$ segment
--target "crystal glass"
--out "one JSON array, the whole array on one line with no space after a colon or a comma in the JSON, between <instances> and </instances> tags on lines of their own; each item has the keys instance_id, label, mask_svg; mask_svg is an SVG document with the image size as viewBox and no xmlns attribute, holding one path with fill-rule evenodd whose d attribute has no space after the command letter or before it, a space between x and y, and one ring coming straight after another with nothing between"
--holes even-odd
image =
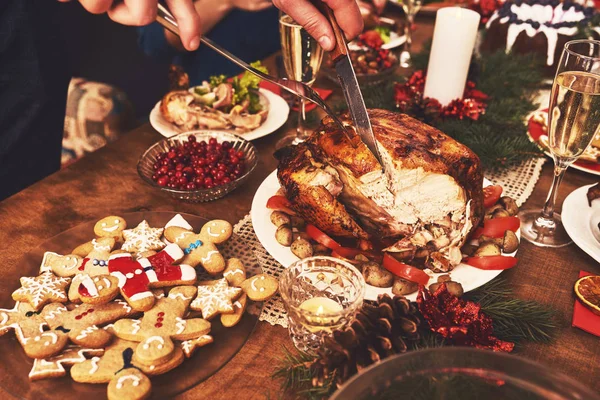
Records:
<instances>
[{"instance_id":1,"label":"crystal glass","mask_svg":"<svg viewBox=\"0 0 600 400\"><path fill-rule=\"evenodd\" d=\"M316 256L301 260L290 266L280 277L280 293L288 315L289 327L289 333L297 349L313 355L321 345L321 339L326 334L349 325L362 305L366 286L362 274L353 265L333 257Z\"/></svg>"},{"instance_id":2,"label":"crystal glass","mask_svg":"<svg viewBox=\"0 0 600 400\"><path fill-rule=\"evenodd\" d=\"M289 78L294 80L303 82L311 86L315 81L323 59L323 50L316 40L310 36L302 26L297 23L288 15L280 12L279 27L280 27L281 49L285 69ZM306 126L306 103L304 99L299 99L298 123L296 135L287 136L279 141L276 147L279 148L292 144L298 144L304 140L309 136L309 132Z\"/></svg>"},{"instance_id":3,"label":"crystal glass","mask_svg":"<svg viewBox=\"0 0 600 400\"><path fill-rule=\"evenodd\" d=\"M421 8L423 4L423 0L397 0L401 4L406 16L406 21L404 30L406 41L402 51L400 55L400 66L404 68L408 68L412 67L411 55L412 35L412 28L414 24L415 17Z\"/></svg>"},{"instance_id":4,"label":"crystal glass","mask_svg":"<svg viewBox=\"0 0 600 400\"><path fill-rule=\"evenodd\" d=\"M557 69L552 88L548 116L548 146L554 161L554 178L542 211L536 210L526 210L521 213L521 233L524 238L536 245L544 247L562 247L572 242L564 228L559 214L555 212L555 203L559 186L567 169L584 151L590 144L600 127L600 41L586 40L577 40L566 43Z\"/></svg>"},{"instance_id":5,"label":"crystal glass","mask_svg":"<svg viewBox=\"0 0 600 400\"><path fill-rule=\"evenodd\" d=\"M417 399L440 400L456 399L467 400L518 400L522 399L533 400L551 399L556 400L600 400L600 395L575 380L545 366L514 355L462 347L446 347L441 348L412 351L390 357L363 370L352 378L332 396L330 400L350 400Z\"/></svg>"}]
</instances>

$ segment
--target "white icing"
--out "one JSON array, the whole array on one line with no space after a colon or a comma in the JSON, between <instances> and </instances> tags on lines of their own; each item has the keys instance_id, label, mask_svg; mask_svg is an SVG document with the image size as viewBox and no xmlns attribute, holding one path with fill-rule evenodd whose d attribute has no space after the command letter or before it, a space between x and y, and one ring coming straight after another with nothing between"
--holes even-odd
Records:
<instances>
[{"instance_id":1,"label":"white icing","mask_svg":"<svg viewBox=\"0 0 600 400\"><path fill-rule=\"evenodd\" d=\"M155 342L155 341L159 343L157 347L158 349L162 349L164 346L164 340L162 337L158 336L153 336L146 339L146 340L143 346L144 349L149 349L150 345L150 343Z\"/></svg>"},{"instance_id":2,"label":"white icing","mask_svg":"<svg viewBox=\"0 0 600 400\"><path fill-rule=\"evenodd\" d=\"M134 386L138 386L140 382L141 379L137 376L133 375L124 375L119 378L117 382L116 387L117 389L121 389L123 386L125 381L130 380L132 381L132 385Z\"/></svg>"},{"instance_id":3,"label":"white icing","mask_svg":"<svg viewBox=\"0 0 600 400\"><path fill-rule=\"evenodd\" d=\"M178 242L183 239L187 236L193 234L193 232L185 231L180 234L180 235L175 238L175 242Z\"/></svg>"},{"instance_id":4,"label":"white icing","mask_svg":"<svg viewBox=\"0 0 600 400\"><path fill-rule=\"evenodd\" d=\"M184 295L181 293L170 293L168 296L168 298L173 299L177 299L179 298L185 301L186 301L192 298Z\"/></svg>"},{"instance_id":5,"label":"white icing","mask_svg":"<svg viewBox=\"0 0 600 400\"><path fill-rule=\"evenodd\" d=\"M225 231L223 228L220 233L214 233L211 231L211 227L209 226L207 230L208 235L214 237L218 237L222 234L226 232ZM215 223L211 226L215 227L216 225L216 223Z\"/></svg>"},{"instance_id":6,"label":"white icing","mask_svg":"<svg viewBox=\"0 0 600 400\"><path fill-rule=\"evenodd\" d=\"M132 323L132 334L138 334L136 333L140 330L141 320L134 320Z\"/></svg>"},{"instance_id":7,"label":"white icing","mask_svg":"<svg viewBox=\"0 0 600 400\"><path fill-rule=\"evenodd\" d=\"M227 276L229 276L237 274L243 275L244 271L240 269L236 269L234 270L227 271L222 275Z\"/></svg>"},{"instance_id":8,"label":"white icing","mask_svg":"<svg viewBox=\"0 0 600 400\"><path fill-rule=\"evenodd\" d=\"M56 316L61 314L62 313L67 311L67 308L61 306L55 310L47 312L47 314L43 317L46 319L54 319Z\"/></svg>"},{"instance_id":9,"label":"white icing","mask_svg":"<svg viewBox=\"0 0 600 400\"><path fill-rule=\"evenodd\" d=\"M186 326L186 321L180 318L181 317L176 317L176 322L177 320L176 327L177 329L176 334L180 334L185 330Z\"/></svg>"},{"instance_id":10,"label":"white icing","mask_svg":"<svg viewBox=\"0 0 600 400\"><path fill-rule=\"evenodd\" d=\"M208 262L212 257L213 255L218 254L218 251L214 250L210 250L205 257L201 258L201 262L204 263Z\"/></svg>"},{"instance_id":11,"label":"white icing","mask_svg":"<svg viewBox=\"0 0 600 400\"><path fill-rule=\"evenodd\" d=\"M0 312L0 325L4 325L8 322L9 318L8 314L4 312Z\"/></svg>"},{"instance_id":12,"label":"white icing","mask_svg":"<svg viewBox=\"0 0 600 400\"><path fill-rule=\"evenodd\" d=\"M56 333L52 332L46 332L41 335L42 336L51 338L50 339L50 341L46 341L44 344L45 346L49 346L51 344L56 344L58 338Z\"/></svg>"},{"instance_id":13,"label":"white icing","mask_svg":"<svg viewBox=\"0 0 600 400\"><path fill-rule=\"evenodd\" d=\"M98 327L94 325L93 325L81 331L81 333L75 338L78 340L80 340L86 337L87 337L88 334L90 334L95 331L98 330Z\"/></svg>"},{"instance_id":14,"label":"white icing","mask_svg":"<svg viewBox=\"0 0 600 400\"><path fill-rule=\"evenodd\" d=\"M125 309L127 313L129 313L133 310L132 309L127 302L119 299L118 299L114 301L119 304Z\"/></svg>"},{"instance_id":15,"label":"white icing","mask_svg":"<svg viewBox=\"0 0 600 400\"><path fill-rule=\"evenodd\" d=\"M90 375L94 374L98 369L98 361L100 361L100 358L98 357L94 357L90 360L92 366L89 372Z\"/></svg>"},{"instance_id":16,"label":"white icing","mask_svg":"<svg viewBox=\"0 0 600 400\"><path fill-rule=\"evenodd\" d=\"M96 240L97 239L93 239L92 242L93 247L95 250L102 251L110 252L111 248L111 246L109 245L103 246L99 244Z\"/></svg>"},{"instance_id":17,"label":"white icing","mask_svg":"<svg viewBox=\"0 0 600 400\"><path fill-rule=\"evenodd\" d=\"M107 228L102 228L102 230L108 232L112 232L116 231L119 227L119 225L114 225L113 227ZM115 223L118 224L118 220L115 220ZM103 225L105 225L104 222Z\"/></svg>"}]
</instances>

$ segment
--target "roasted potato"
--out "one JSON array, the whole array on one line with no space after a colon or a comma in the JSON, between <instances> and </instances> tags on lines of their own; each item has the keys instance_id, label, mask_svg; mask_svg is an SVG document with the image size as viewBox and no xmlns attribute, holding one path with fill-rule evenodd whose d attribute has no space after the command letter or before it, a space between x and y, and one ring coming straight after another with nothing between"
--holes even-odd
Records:
<instances>
[{"instance_id":1,"label":"roasted potato","mask_svg":"<svg viewBox=\"0 0 600 400\"><path fill-rule=\"evenodd\" d=\"M277 227L279 227L283 225L290 225L291 223L291 219L289 215L283 212L279 211L273 211L271 214L270 219L273 224Z\"/></svg>"},{"instance_id":2,"label":"roasted potato","mask_svg":"<svg viewBox=\"0 0 600 400\"><path fill-rule=\"evenodd\" d=\"M437 290L442 283L445 283L447 288L448 292L458 297L462 296L464 292L462 285L460 283L453 281L447 281L445 282L440 282L434 283L429 286L429 289L432 294Z\"/></svg>"},{"instance_id":3,"label":"roasted potato","mask_svg":"<svg viewBox=\"0 0 600 400\"><path fill-rule=\"evenodd\" d=\"M375 262L368 262L363 264L362 271L364 277L367 284L378 287L385 288L392 286L394 278L394 275Z\"/></svg>"},{"instance_id":4,"label":"roasted potato","mask_svg":"<svg viewBox=\"0 0 600 400\"><path fill-rule=\"evenodd\" d=\"M413 293L418 290L418 284L398 277L397 276L394 280L392 288L392 292L394 295L403 296Z\"/></svg>"},{"instance_id":5,"label":"roasted potato","mask_svg":"<svg viewBox=\"0 0 600 400\"><path fill-rule=\"evenodd\" d=\"M292 231L290 227L286 225L282 225L277 228L275 235L277 242L282 245L288 247L292 244L293 235Z\"/></svg>"},{"instance_id":6,"label":"roasted potato","mask_svg":"<svg viewBox=\"0 0 600 400\"><path fill-rule=\"evenodd\" d=\"M491 242L485 242L481 244L480 245L476 251L475 250L474 256L479 257L488 256L492 256L501 255L501 251L500 247L496 244Z\"/></svg>"},{"instance_id":7,"label":"roasted potato","mask_svg":"<svg viewBox=\"0 0 600 400\"><path fill-rule=\"evenodd\" d=\"M294 255L301 259L307 258L313 256L313 248L309 241L301 237L299 237L293 241L291 245L291 250Z\"/></svg>"},{"instance_id":8,"label":"roasted potato","mask_svg":"<svg viewBox=\"0 0 600 400\"><path fill-rule=\"evenodd\" d=\"M451 278L449 274L446 274L438 276L437 281L439 283L451 281Z\"/></svg>"},{"instance_id":9,"label":"roasted potato","mask_svg":"<svg viewBox=\"0 0 600 400\"><path fill-rule=\"evenodd\" d=\"M515 200L508 196L504 196L500 198L499 202L509 214L510 216L514 216L518 214L519 210L519 208Z\"/></svg>"}]
</instances>

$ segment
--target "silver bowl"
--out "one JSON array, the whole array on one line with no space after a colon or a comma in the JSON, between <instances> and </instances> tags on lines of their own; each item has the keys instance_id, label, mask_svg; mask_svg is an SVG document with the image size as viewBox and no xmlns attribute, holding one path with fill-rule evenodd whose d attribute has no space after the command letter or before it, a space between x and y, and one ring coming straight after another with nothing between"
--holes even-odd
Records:
<instances>
[{"instance_id":1,"label":"silver bowl","mask_svg":"<svg viewBox=\"0 0 600 400\"><path fill-rule=\"evenodd\" d=\"M257 154L256 149L253 144L239 136L232 133L222 131L202 130L196 130L181 133L157 142L144 152L137 164L137 169L138 173L143 180L150 185L160 190L168 193L174 198L190 202L203 202L212 201L221 198L232 191L246 181L257 165ZM198 142L207 140L214 138L220 143L227 141L232 142L232 147L238 151L242 151L245 155L246 171L242 176L228 183L208 189L205 188L193 190L182 190L159 186L152 178L154 171L153 166L157 159L159 154L167 151L171 145L185 143L190 135L194 135Z\"/></svg>"}]
</instances>

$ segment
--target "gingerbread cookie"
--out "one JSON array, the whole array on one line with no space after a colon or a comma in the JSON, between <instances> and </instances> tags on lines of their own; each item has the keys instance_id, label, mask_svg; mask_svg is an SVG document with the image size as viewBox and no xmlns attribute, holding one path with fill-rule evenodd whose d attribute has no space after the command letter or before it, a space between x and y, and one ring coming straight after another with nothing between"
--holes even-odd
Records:
<instances>
[{"instance_id":1,"label":"gingerbread cookie","mask_svg":"<svg viewBox=\"0 0 600 400\"><path fill-rule=\"evenodd\" d=\"M183 362L185 358L183 349L178 346L175 346L171 354L159 362L152 362L148 363L139 359L138 353L134 351L133 360L134 365L140 369L146 374L150 376L159 375L163 374L177 367ZM157 342L153 342L157 345Z\"/></svg>"},{"instance_id":2,"label":"gingerbread cookie","mask_svg":"<svg viewBox=\"0 0 600 400\"><path fill-rule=\"evenodd\" d=\"M193 228L181 214L177 214L177 215L167 222L167 223L164 228L165 230L170 227L179 227L192 232ZM172 243L171 242L165 238L161 239L168 245Z\"/></svg>"},{"instance_id":3,"label":"gingerbread cookie","mask_svg":"<svg viewBox=\"0 0 600 400\"><path fill-rule=\"evenodd\" d=\"M191 303L190 308L193 310L201 311L204 319L210 319L220 313L234 313L234 308L232 302L238 298L242 293L241 288L229 287L227 280L224 278L214 284L204 285L199 285L196 299Z\"/></svg>"},{"instance_id":4,"label":"gingerbread cookie","mask_svg":"<svg viewBox=\"0 0 600 400\"><path fill-rule=\"evenodd\" d=\"M76 274L83 262L83 258L74 254L66 255L62 255L49 251L44 253L44 256L40 268L40 273L51 272L60 277L70 277Z\"/></svg>"},{"instance_id":5,"label":"gingerbread cookie","mask_svg":"<svg viewBox=\"0 0 600 400\"><path fill-rule=\"evenodd\" d=\"M182 262L192 266L202 265L208 273L214 275L223 271L225 267L225 261L223 257L219 252L216 245L224 242L229 239L232 233L232 226L227 221L221 220L214 220L205 224L198 235L193 232L179 227L170 227L165 230L165 238L171 242L175 243L184 250L185 256Z\"/></svg>"},{"instance_id":6,"label":"gingerbread cookie","mask_svg":"<svg viewBox=\"0 0 600 400\"><path fill-rule=\"evenodd\" d=\"M80 274L82 278L78 280L78 284L76 288L78 292L78 297L83 303L94 304L105 304L113 300L120 292L117 278L110 275L101 275L93 277L86 274ZM71 286L71 287L75 287L75 280Z\"/></svg>"},{"instance_id":7,"label":"gingerbread cookie","mask_svg":"<svg viewBox=\"0 0 600 400\"><path fill-rule=\"evenodd\" d=\"M194 339L188 340L181 342L181 347L186 357L190 358L197 349L204 346L208 345L214 341L212 336L208 335L204 335Z\"/></svg>"},{"instance_id":8,"label":"gingerbread cookie","mask_svg":"<svg viewBox=\"0 0 600 400\"><path fill-rule=\"evenodd\" d=\"M126 227L126 221L122 217L116 216L109 216L100 220L95 224L94 229L94 234L98 237L109 237L114 238L119 242L122 238L122 234Z\"/></svg>"},{"instance_id":9,"label":"gingerbread cookie","mask_svg":"<svg viewBox=\"0 0 600 400\"><path fill-rule=\"evenodd\" d=\"M278 291L278 281L274 278L266 274L258 274L242 282L241 287L251 300L261 302L269 299Z\"/></svg>"},{"instance_id":10,"label":"gingerbread cookie","mask_svg":"<svg viewBox=\"0 0 600 400\"><path fill-rule=\"evenodd\" d=\"M84 264L79 268L82 272L86 267L89 269L95 268L97 274L101 274L101 269L106 267L106 262L115 246L116 242L114 238L105 237L103 238L93 239L93 240L77 247L72 252L72 254L84 257ZM89 262L89 265L84 265Z\"/></svg>"},{"instance_id":11,"label":"gingerbread cookie","mask_svg":"<svg viewBox=\"0 0 600 400\"><path fill-rule=\"evenodd\" d=\"M152 386L149 378L136 368L129 368L116 373L113 379L111 379L107 388L107 396L108 400L142 400L147 399L150 395Z\"/></svg>"},{"instance_id":12,"label":"gingerbread cookie","mask_svg":"<svg viewBox=\"0 0 600 400\"><path fill-rule=\"evenodd\" d=\"M235 258L231 258L227 260L225 271L224 271L223 275L231 286L239 287L246 278L246 271L242 263L239 259Z\"/></svg>"},{"instance_id":13,"label":"gingerbread cookie","mask_svg":"<svg viewBox=\"0 0 600 400\"><path fill-rule=\"evenodd\" d=\"M236 325L241 319L246 308L247 302L247 296L244 292L233 304L234 312L230 314L221 314L220 319L223 326L228 328Z\"/></svg>"},{"instance_id":14,"label":"gingerbread cookie","mask_svg":"<svg viewBox=\"0 0 600 400\"><path fill-rule=\"evenodd\" d=\"M68 300L65 291L71 280L70 278L58 277L50 272L45 272L36 277L21 277L20 280L22 287L12 293L12 297L15 301L28 302L36 311L40 309L46 304L50 302L55 302L64 303Z\"/></svg>"},{"instance_id":15,"label":"gingerbread cookie","mask_svg":"<svg viewBox=\"0 0 600 400\"><path fill-rule=\"evenodd\" d=\"M69 311L64 305L55 303L47 305L42 312L42 316L51 328L55 330L65 332L73 343L77 344L83 347L94 348L100 348L110 341L112 335L105 330L98 327L102 325L115 322L121 318L133 315L135 312L127 303L121 300L116 300L109 303L100 305L87 304L83 304Z\"/></svg>"},{"instance_id":16,"label":"gingerbread cookie","mask_svg":"<svg viewBox=\"0 0 600 400\"><path fill-rule=\"evenodd\" d=\"M13 309L0 309L0 337L12 329L15 333L18 340L21 344L27 356L31 358L44 358L52 356L60 352L63 347L67 344L68 340L67 336L61 331L45 331L44 329L48 325L42 316L30 304L17 302Z\"/></svg>"},{"instance_id":17,"label":"gingerbread cookie","mask_svg":"<svg viewBox=\"0 0 600 400\"><path fill-rule=\"evenodd\" d=\"M163 228L151 228L145 219L136 228L122 231L125 241L121 248L126 251L136 253L145 252L151 250L160 250L166 246L160 239L163 232Z\"/></svg>"},{"instance_id":18,"label":"gingerbread cookie","mask_svg":"<svg viewBox=\"0 0 600 400\"><path fill-rule=\"evenodd\" d=\"M189 304L196 293L196 288L191 286L180 286L172 289L166 297L158 300L152 309L144 313L143 317L139 320L121 319L114 324L115 335L123 339L140 342L136 349L136 358L146 365L154 363L167 357L173 352L173 344L172 339L181 340L187 340L197 338L208 333L211 326L209 322L201 318L189 319L183 319Z\"/></svg>"},{"instance_id":19,"label":"gingerbread cookie","mask_svg":"<svg viewBox=\"0 0 600 400\"><path fill-rule=\"evenodd\" d=\"M86 360L86 356L100 356L104 353L104 349L88 349L75 345L67 345L60 354L44 359L35 359L31 370L29 374L29 379L32 381L51 378L57 378L65 376L66 374L65 366L71 366L75 364L80 363Z\"/></svg>"},{"instance_id":20,"label":"gingerbread cookie","mask_svg":"<svg viewBox=\"0 0 600 400\"><path fill-rule=\"evenodd\" d=\"M155 298L150 290L152 288L177 285L193 284L196 279L196 272L190 265L173 265L183 257L183 252L177 245L173 244L153 256L136 260L129 254L113 254L109 261L109 270L111 274L119 279L119 286L123 296L135 310L142 311L148 310L153 306Z\"/></svg>"}]
</instances>

